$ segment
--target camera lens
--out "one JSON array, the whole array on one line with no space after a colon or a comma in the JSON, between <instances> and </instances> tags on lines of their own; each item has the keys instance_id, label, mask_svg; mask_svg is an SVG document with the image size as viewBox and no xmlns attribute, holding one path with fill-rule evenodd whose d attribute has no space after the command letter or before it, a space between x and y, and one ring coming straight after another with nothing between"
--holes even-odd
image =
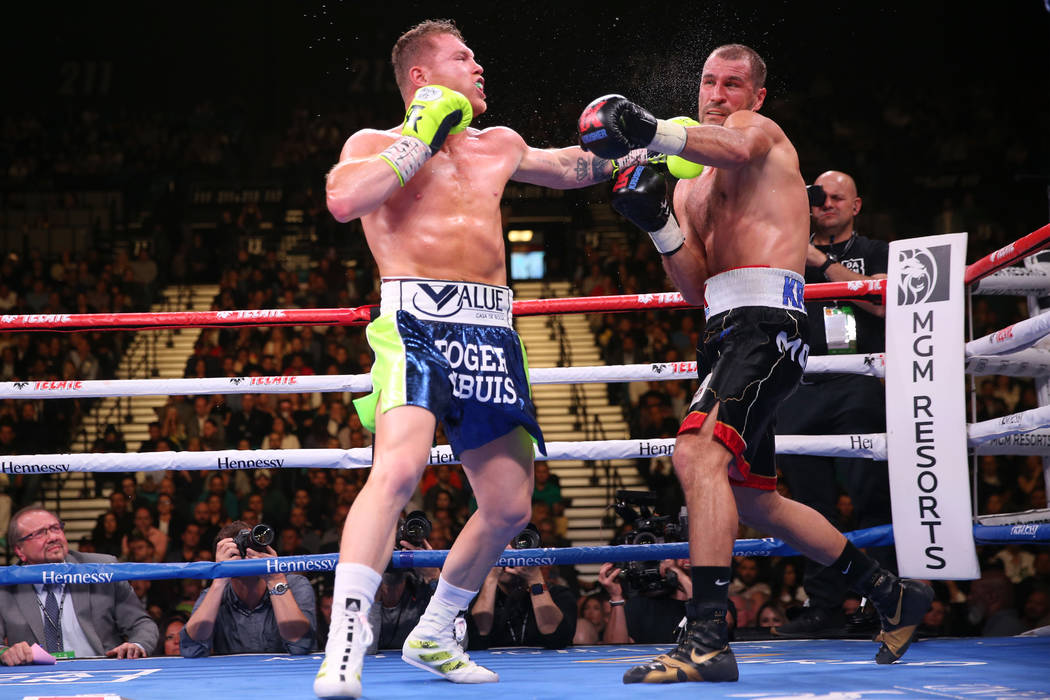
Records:
<instances>
[{"instance_id":1,"label":"camera lens","mask_svg":"<svg viewBox=\"0 0 1050 700\"><path fill-rule=\"evenodd\" d=\"M399 541L404 540L416 546L423 546L424 542L431 532L432 528L432 524L423 511L412 511L406 518L400 532Z\"/></svg>"},{"instance_id":2,"label":"camera lens","mask_svg":"<svg viewBox=\"0 0 1050 700\"><path fill-rule=\"evenodd\" d=\"M517 550L524 549L532 549L540 547L540 535L538 530L534 524L530 523L514 538L511 544L512 548Z\"/></svg>"},{"instance_id":3,"label":"camera lens","mask_svg":"<svg viewBox=\"0 0 1050 700\"><path fill-rule=\"evenodd\" d=\"M252 549L260 549L268 546L274 541L274 532L273 528L265 524L258 524L252 528L250 536Z\"/></svg>"}]
</instances>

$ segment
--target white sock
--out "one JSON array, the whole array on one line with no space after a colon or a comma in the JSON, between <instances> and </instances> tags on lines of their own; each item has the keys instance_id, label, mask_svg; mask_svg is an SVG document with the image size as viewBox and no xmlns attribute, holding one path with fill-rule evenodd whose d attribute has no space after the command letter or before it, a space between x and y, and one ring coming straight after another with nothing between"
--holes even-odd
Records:
<instances>
[{"instance_id":1,"label":"white sock","mask_svg":"<svg viewBox=\"0 0 1050 700\"><path fill-rule=\"evenodd\" d=\"M435 630L441 630L450 626L460 611L467 609L478 591L470 591L451 584L441 575L435 591L420 622Z\"/></svg>"},{"instance_id":2,"label":"white sock","mask_svg":"<svg viewBox=\"0 0 1050 700\"><path fill-rule=\"evenodd\" d=\"M335 621L337 613L342 615L348 603L352 606L355 599L360 611L365 614L373 603L376 592L382 580L381 575L368 566L355 563L337 563L333 595L333 605L332 616Z\"/></svg>"}]
</instances>

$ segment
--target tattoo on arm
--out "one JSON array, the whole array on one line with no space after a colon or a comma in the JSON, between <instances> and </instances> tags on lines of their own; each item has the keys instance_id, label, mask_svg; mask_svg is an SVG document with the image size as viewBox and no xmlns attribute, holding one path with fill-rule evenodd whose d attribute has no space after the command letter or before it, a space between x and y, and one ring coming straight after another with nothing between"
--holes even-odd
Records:
<instances>
[{"instance_id":1,"label":"tattoo on arm","mask_svg":"<svg viewBox=\"0 0 1050 700\"><path fill-rule=\"evenodd\" d=\"M577 182L583 182L587 180L589 176L589 171L586 158L581 157L577 159L575 167L576 178Z\"/></svg>"},{"instance_id":2,"label":"tattoo on arm","mask_svg":"<svg viewBox=\"0 0 1050 700\"><path fill-rule=\"evenodd\" d=\"M610 161L605 159L599 158L595 156L592 159L591 167L593 180L596 182L602 181L611 178L612 170Z\"/></svg>"}]
</instances>

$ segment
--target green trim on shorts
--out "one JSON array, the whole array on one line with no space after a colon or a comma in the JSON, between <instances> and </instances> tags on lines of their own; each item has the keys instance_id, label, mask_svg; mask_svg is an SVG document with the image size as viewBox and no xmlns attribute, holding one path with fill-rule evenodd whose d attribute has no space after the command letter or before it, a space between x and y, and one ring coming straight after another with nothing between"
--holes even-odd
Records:
<instances>
[{"instance_id":1,"label":"green trim on shorts","mask_svg":"<svg viewBox=\"0 0 1050 700\"><path fill-rule=\"evenodd\" d=\"M524 343L519 334L517 335L522 356L524 372L530 399L533 397L528 358Z\"/></svg>"},{"instance_id":2,"label":"green trim on shorts","mask_svg":"<svg viewBox=\"0 0 1050 700\"><path fill-rule=\"evenodd\" d=\"M375 360L371 370L372 392L364 397L354 400L354 405L364 427L374 434L377 410L384 413L395 407L404 405L407 397L406 382L406 350L397 325L396 313L381 315L366 327L366 338L375 355Z\"/></svg>"}]
</instances>

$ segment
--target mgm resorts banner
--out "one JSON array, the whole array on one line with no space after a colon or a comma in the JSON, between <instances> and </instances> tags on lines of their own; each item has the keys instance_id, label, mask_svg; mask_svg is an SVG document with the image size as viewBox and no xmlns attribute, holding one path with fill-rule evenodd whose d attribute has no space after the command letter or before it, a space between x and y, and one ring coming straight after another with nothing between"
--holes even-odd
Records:
<instances>
[{"instance_id":1,"label":"mgm resorts banner","mask_svg":"<svg viewBox=\"0 0 1050 700\"><path fill-rule=\"evenodd\" d=\"M887 454L890 480L894 536L900 575L924 579L976 579L980 575L973 538L968 473L964 380L964 282L966 233L960 233L896 241L890 244L886 302L886 372Z\"/></svg>"}]
</instances>

